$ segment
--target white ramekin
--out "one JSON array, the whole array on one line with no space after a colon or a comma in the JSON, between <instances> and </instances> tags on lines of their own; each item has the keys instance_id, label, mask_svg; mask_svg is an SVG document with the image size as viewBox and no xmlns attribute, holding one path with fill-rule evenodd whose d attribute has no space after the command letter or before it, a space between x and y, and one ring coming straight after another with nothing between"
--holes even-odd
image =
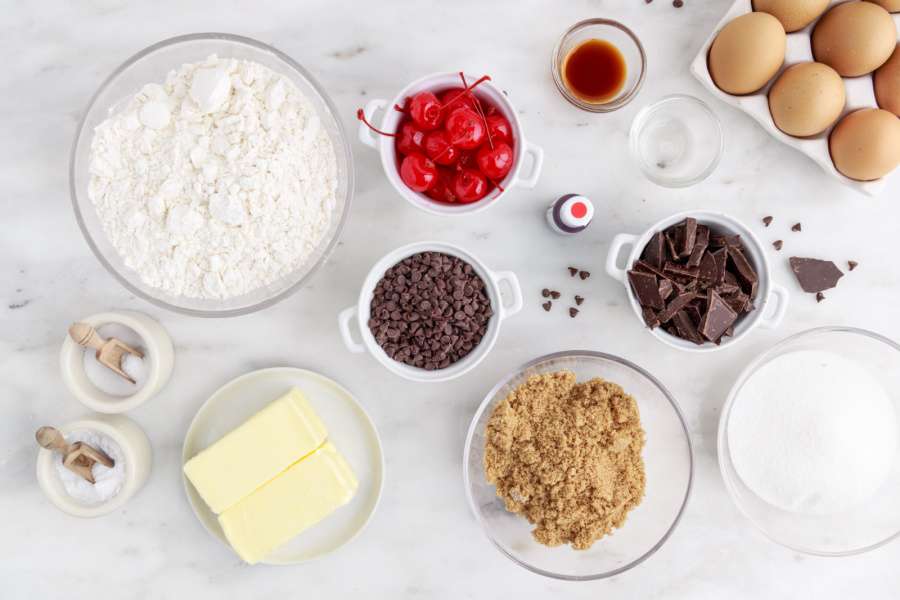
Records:
<instances>
[{"instance_id":1,"label":"white ramekin","mask_svg":"<svg viewBox=\"0 0 900 600\"><path fill-rule=\"evenodd\" d=\"M122 415L109 415L95 414L67 424L58 429L64 435L80 430L91 430L110 437L118 444L125 462L125 481L120 491L105 503L93 505L86 505L71 497L66 491L59 477L53 456L54 452L43 448L39 450L36 469L37 479L42 490L49 500L63 512L76 517L91 518L108 514L120 508L141 489L149 476L152 466L152 449L148 438L143 430L132 420Z\"/></svg>"},{"instance_id":2,"label":"white ramekin","mask_svg":"<svg viewBox=\"0 0 900 600\"><path fill-rule=\"evenodd\" d=\"M510 123L514 140L514 163L509 173L500 184L504 191L495 190L482 200L467 204L450 204L434 201L424 194L414 192L405 185L399 175L394 139L377 134L363 123L359 124L359 140L365 145L379 151L384 171L388 179L399 193L414 206L429 213L440 215L459 215L475 213L495 204L514 187L534 188L541 174L543 162L543 150L525 139L517 112L506 95L490 81L486 81L477 87L478 94L489 99ZM393 100L375 99L368 102L364 109L365 119L374 124L374 114L383 109L383 115L378 126L382 131L393 132L397 130L403 113L393 109L394 105L403 106L406 99L420 92L446 89L462 85L459 73L435 73L412 82L397 94ZM523 172L525 155L531 156L530 169L527 173ZM465 79L470 83L478 79L467 74Z\"/></svg>"},{"instance_id":3,"label":"white ramekin","mask_svg":"<svg viewBox=\"0 0 900 600\"><path fill-rule=\"evenodd\" d=\"M767 328L775 328L780 324L787 310L789 297L787 289L771 280L769 263L762 245L752 231L737 220L725 214L712 211L694 210L675 214L652 225L642 235L620 234L615 236L610 245L605 267L607 274L619 281L625 286L632 308L641 326L662 342L677 349L693 352L710 352L733 346L758 325ZM707 225L719 232L740 235L747 257L756 269L759 281L755 310L743 316L735 326L734 335L723 339L720 345L709 343L698 345L671 335L660 327L651 330L645 326L641 308L628 282L627 271L639 259L644 248L654 234L682 221L688 217L693 217L701 224ZM631 247L625 269L618 268L617 262L623 247ZM774 309L769 311L770 304L774 304Z\"/></svg>"},{"instance_id":4,"label":"white ramekin","mask_svg":"<svg viewBox=\"0 0 900 600\"><path fill-rule=\"evenodd\" d=\"M491 350L497 339L502 321L520 311L523 306L522 292L516 275L510 271L492 272L476 257L460 247L440 242L418 242L394 250L377 262L367 276L362 286L358 304L341 312L338 318L341 336L348 349L355 353L369 352L387 369L406 379L421 382L442 382L461 376L479 364ZM489 320L487 332L477 346L463 359L443 369L431 371L407 365L391 359L377 343L368 326L370 307L376 285L388 269L408 257L421 252L439 252L457 257L470 264L485 284L494 314ZM362 340L362 344L353 339L350 323L355 317ZM509 305L504 304L500 291L505 283L509 292Z\"/></svg>"},{"instance_id":5,"label":"white ramekin","mask_svg":"<svg viewBox=\"0 0 900 600\"><path fill-rule=\"evenodd\" d=\"M63 380L72 394L89 409L106 414L122 413L135 408L158 393L167 383L173 370L174 360L174 350L172 342L166 330L158 322L146 315L133 311L119 311L92 315L79 320L96 328L113 323L128 327L137 333L142 339L146 356L149 360L149 367L146 382L130 396L119 396L107 393L96 386L87 376L84 369L84 352L93 350L82 348L67 335L63 343L60 355L60 364Z\"/></svg>"}]
</instances>

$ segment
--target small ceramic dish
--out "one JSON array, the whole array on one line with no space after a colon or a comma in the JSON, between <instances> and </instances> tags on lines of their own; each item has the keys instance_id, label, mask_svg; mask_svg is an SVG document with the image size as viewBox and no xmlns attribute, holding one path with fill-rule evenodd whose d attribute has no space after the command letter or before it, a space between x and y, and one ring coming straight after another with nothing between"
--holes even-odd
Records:
<instances>
[{"instance_id":1,"label":"small ceramic dish","mask_svg":"<svg viewBox=\"0 0 900 600\"><path fill-rule=\"evenodd\" d=\"M777 328L787 311L789 296L787 289L772 280L770 266L765 252L759 240L752 231L735 218L719 212L696 210L676 214L657 222L640 235L622 234L616 235L611 242L605 265L606 273L624 285L631 305L640 326L662 342L676 349L692 352L712 352L733 346L746 337L755 327ZM641 308L628 281L627 272L640 256L652 235L682 221L688 217L696 218L698 223L709 226L716 233L740 235L748 259L754 267L759 279L759 286L755 301L756 309L740 317L734 326L734 335L722 339L721 344L708 343L698 345L669 334L660 327L651 330L645 326ZM624 247L631 247L624 269L618 267L617 261Z\"/></svg>"},{"instance_id":2,"label":"small ceramic dish","mask_svg":"<svg viewBox=\"0 0 900 600\"><path fill-rule=\"evenodd\" d=\"M96 432L109 437L118 445L125 462L125 480L120 491L106 502L98 504L85 504L69 495L59 477L54 452L43 448L39 450L36 469L37 477L40 487L49 500L58 508L64 512L75 517L90 518L106 515L124 506L143 486L150 474L152 466L152 449L148 438L142 429L133 421L123 415L109 415L95 414L59 427L59 431L65 436L73 432L83 430Z\"/></svg>"},{"instance_id":3,"label":"small ceramic dish","mask_svg":"<svg viewBox=\"0 0 900 600\"><path fill-rule=\"evenodd\" d=\"M70 392L85 406L95 411L110 414L126 412L139 406L158 393L167 383L173 371L174 359L174 350L172 342L167 332L158 322L146 315L132 311L120 311L92 315L80 320L96 329L109 324L118 324L133 330L141 339L145 355L144 359L148 369L146 381L129 396L114 395L100 389L86 374L84 366L84 353L94 351L80 346L67 335L63 343L60 355L60 365L63 379Z\"/></svg>"},{"instance_id":4,"label":"small ceramic dish","mask_svg":"<svg viewBox=\"0 0 900 600\"><path fill-rule=\"evenodd\" d=\"M357 537L369 522L377 507L383 490L384 474L384 460L380 438L372 421L362 406L348 390L333 380L320 374L299 368L281 367L258 370L241 376L221 387L199 408L187 431L182 451L182 465L292 388L301 390L328 430L328 436L350 465L359 483L355 496L349 503L274 551L260 563L273 565L292 565L307 562L335 551ZM230 548L216 516L199 495L182 471L183 485L194 514L211 535Z\"/></svg>"},{"instance_id":5,"label":"small ceramic dish","mask_svg":"<svg viewBox=\"0 0 900 600\"><path fill-rule=\"evenodd\" d=\"M663 384L637 365L616 356L585 350L572 350L544 356L519 367L501 380L489 392L473 417L466 440L463 461L465 490L470 507L486 535L498 550L517 564L537 574L558 579L581 581L611 577L637 566L659 549L670 537L681 519L691 493L694 463L690 435L678 404ZM642 502L629 513L624 525L586 550L575 550L568 546L548 547L535 541L531 533L533 528L524 517L507 511L494 486L486 480L484 465L485 430L495 407L530 376L560 371L571 370L580 382L599 377L620 385L637 403L646 440L642 455L646 478L645 494Z\"/></svg>"},{"instance_id":6,"label":"small ceramic dish","mask_svg":"<svg viewBox=\"0 0 900 600\"><path fill-rule=\"evenodd\" d=\"M349 351L356 353L370 352L389 371L409 380L423 382L442 382L458 377L471 370L483 360L493 347L498 337L501 324L505 319L518 313L523 307L522 291L516 275L511 271L492 272L476 257L460 247L438 242L418 242L394 250L377 262L366 277L362 287L357 305L343 310L338 317L340 334ZM407 365L391 359L378 344L368 326L371 305L375 287L388 269L408 257L421 252L439 252L457 257L470 264L485 284L494 314L489 321L487 332L476 347L461 360L445 368L431 371ZM355 318L363 343L356 342L352 336L350 322ZM501 291L504 286L508 289L509 303L505 305Z\"/></svg>"},{"instance_id":7,"label":"small ceramic dish","mask_svg":"<svg viewBox=\"0 0 900 600\"><path fill-rule=\"evenodd\" d=\"M451 204L438 202L421 193L415 192L406 186L399 175L397 154L394 138L378 135L362 122L359 126L358 135L361 143L379 152L384 172L395 189L412 205L426 212L439 215L464 215L478 212L496 204L515 187L534 188L540 176L543 163L543 150L526 139L518 113L505 93L490 81L485 81L472 92L488 100L497 107L511 125L514 143L514 162L510 171L497 188L479 201L466 204ZM376 112L384 111L378 128L386 132L395 132L398 128L403 113L393 109L394 106L403 106L406 99L422 91L439 91L461 86L460 73L435 73L412 82L398 93L392 100L374 99L368 102L364 109L366 120L374 124ZM466 75L468 83L476 81L477 77Z\"/></svg>"}]
</instances>

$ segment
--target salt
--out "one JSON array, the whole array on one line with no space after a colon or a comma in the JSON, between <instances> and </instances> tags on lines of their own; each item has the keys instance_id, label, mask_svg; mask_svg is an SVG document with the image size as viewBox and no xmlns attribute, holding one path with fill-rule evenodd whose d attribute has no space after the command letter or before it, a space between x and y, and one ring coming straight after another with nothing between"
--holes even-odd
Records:
<instances>
[{"instance_id":1,"label":"salt","mask_svg":"<svg viewBox=\"0 0 900 600\"><path fill-rule=\"evenodd\" d=\"M87 505L95 505L108 501L120 492L125 482L127 467L120 446L110 437L92 430L76 430L65 436L66 441L70 444L80 441L104 452L114 461L113 467L109 468L99 463L95 463L91 469L96 483L91 483L69 469L63 463L63 456L55 452L53 460L59 478L68 495L80 502Z\"/></svg>"},{"instance_id":2,"label":"salt","mask_svg":"<svg viewBox=\"0 0 900 600\"><path fill-rule=\"evenodd\" d=\"M130 354L124 354L120 367L137 382L132 384L96 360L95 351L89 349L84 352L84 370L87 377L98 389L110 395L124 397L133 395L146 383L150 358L146 352L146 345L142 337L134 330L126 326L116 323L108 323L97 328L97 333L105 339L115 337L131 347L144 353L143 359Z\"/></svg>"},{"instance_id":3,"label":"salt","mask_svg":"<svg viewBox=\"0 0 900 600\"><path fill-rule=\"evenodd\" d=\"M741 480L763 500L781 509L811 515L826 515L844 512L858 506L877 493L892 471L897 454L900 433L894 405L879 381L862 365L831 352L804 350L781 355L760 368L745 383L730 415L727 434L732 461Z\"/></svg>"}]
</instances>

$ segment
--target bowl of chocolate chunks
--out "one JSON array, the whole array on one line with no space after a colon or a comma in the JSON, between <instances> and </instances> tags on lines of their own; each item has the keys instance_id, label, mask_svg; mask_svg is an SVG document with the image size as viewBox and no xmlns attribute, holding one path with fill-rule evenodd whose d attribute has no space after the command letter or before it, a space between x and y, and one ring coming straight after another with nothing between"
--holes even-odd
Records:
<instances>
[{"instance_id":1,"label":"bowl of chocolate chunks","mask_svg":"<svg viewBox=\"0 0 900 600\"><path fill-rule=\"evenodd\" d=\"M670 346L686 351L705 352L717 350L735 344L757 326L773 328L779 325L787 309L789 297L787 289L771 280L769 264L762 246L754 234L738 220L722 213L707 211L691 211L674 215L655 223L641 235L619 234L613 238L607 258L606 272L626 287L633 310L640 321L656 338ZM624 247L631 247L625 268L618 268L618 259Z\"/></svg>"}]
</instances>

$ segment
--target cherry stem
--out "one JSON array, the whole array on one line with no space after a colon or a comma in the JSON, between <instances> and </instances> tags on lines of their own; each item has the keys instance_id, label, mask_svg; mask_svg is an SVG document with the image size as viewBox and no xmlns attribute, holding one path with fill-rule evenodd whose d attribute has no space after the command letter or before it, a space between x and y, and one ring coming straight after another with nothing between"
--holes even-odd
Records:
<instances>
[{"instance_id":1,"label":"cherry stem","mask_svg":"<svg viewBox=\"0 0 900 600\"><path fill-rule=\"evenodd\" d=\"M470 85L466 85L457 95L452 98L447 102L441 106L441 110L453 104L456 100L460 98L464 95L469 93L473 89L485 81L491 80L490 76L484 75L472 84ZM463 76L463 81L465 81L463 74L460 71L460 75Z\"/></svg>"},{"instance_id":2,"label":"cherry stem","mask_svg":"<svg viewBox=\"0 0 900 600\"><path fill-rule=\"evenodd\" d=\"M468 92L472 98L478 112L484 124L490 148L493 150L494 148L492 137L489 126L488 126L484 112L479 99L475 95L470 92ZM466 86L466 79L463 72L459 72L463 85Z\"/></svg>"},{"instance_id":3,"label":"cherry stem","mask_svg":"<svg viewBox=\"0 0 900 600\"><path fill-rule=\"evenodd\" d=\"M373 131L381 135L389 137L396 137L397 133L389 133L381 130L372 125L367 119L363 109L358 109L357 114L357 118L370 128Z\"/></svg>"}]
</instances>

